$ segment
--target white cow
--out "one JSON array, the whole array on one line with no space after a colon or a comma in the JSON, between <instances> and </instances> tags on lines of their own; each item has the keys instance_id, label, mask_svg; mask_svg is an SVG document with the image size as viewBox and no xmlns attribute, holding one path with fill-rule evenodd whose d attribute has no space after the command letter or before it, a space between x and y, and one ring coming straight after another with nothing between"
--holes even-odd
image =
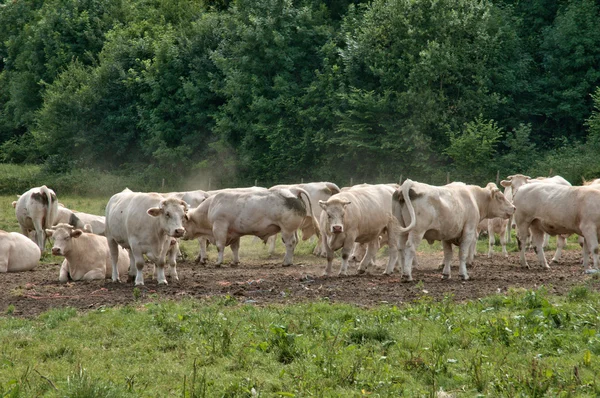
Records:
<instances>
[{"instance_id":1,"label":"white cow","mask_svg":"<svg viewBox=\"0 0 600 398\"><path fill-rule=\"evenodd\" d=\"M370 185L356 186L332 196L326 201L320 201L319 204L323 210L320 219L321 233L325 238L327 257L327 265L323 275L331 275L333 257L335 250L342 249L342 263L339 273L341 275L347 275L349 258L355 242L367 244L367 250L358 268L358 273L364 273L379 248L379 237L386 232L391 235L388 239L388 244L395 249L397 240L391 228L396 222L391 212L391 202L394 188L383 184L378 185Z\"/></svg>"},{"instance_id":2,"label":"white cow","mask_svg":"<svg viewBox=\"0 0 600 398\"><path fill-rule=\"evenodd\" d=\"M306 183L287 185L277 185L270 188L271 189L279 189L284 188L288 189L293 188L298 188L303 189L308 193L316 221L319 220L322 210L319 205L319 201L323 200L325 201L335 194L339 193L341 190L336 184L329 182L312 182L310 183ZM318 231L312 230L312 224L309 219L305 219L305 224L300 227L302 234L302 239L306 240L315 235ZM312 253L318 256L325 256L325 250L323 238L322 236ZM277 235L274 235L268 239L269 249L269 253L271 256L274 252Z\"/></svg>"},{"instance_id":3,"label":"white cow","mask_svg":"<svg viewBox=\"0 0 600 398\"><path fill-rule=\"evenodd\" d=\"M517 207L515 218L517 225L519 242L526 242L531 232L532 241L540 263L545 268L550 268L544 256L543 247L544 233L552 235L575 233L585 238L584 253L584 259L592 252L594 263L594 268L598 268L598 230L600 226L600 190L590 186L578 187L550 184L528 184L520 188L513 201ZM525 245L521 244L521 266L528 266L525 257Z\"/></svg>"},{"instance_id":4,"label":"white cow","mask_svg":"<svg viewBox=\"0 0 600 398\"><path fill-rule=\"evenodd\" d=\"M208 259L207 250L208 243L216 244L215 243L211 233L210 235L201 235L198 237L199 245L199 252L195 262L199 264L206 264ZM262 192L267 190L266 188L253 186L254 187L232 188L223 188L225 189L206 191L205 193L207 197L213 196L221 192L236 192L240 193L247 192ZM238 253L239 249L239 240L236 242L232 242L230 245L233 251L234 259L236 259L238 259L237 262L234 260L234 264L237 264L239 262L239 257Z\"/></svg>"},{"instance_id":5,"label":"white cow","mask_svg":"<svg viewBox=\"0 0 600 398\"><path fill-rule=\"evenodd\" d=\"M53 226L58 209L58 204L56 194L44 185L40 187L33 188L22 194L14 204L17 219L21 229L22 234L29 237L31 232L35 231L34 237L37 244L41 251L44 251L46 239L45 229Z\"/></svg>"},{"instance_id":6,"label":"white cow","mask_svg":"<svg viewBox=\"0 0 600 398\"><path fill-rule=\"evenodd\" d=\"M444 252L444 261L443 278L450 278L452 254L452 244L459 246L459 274L465 281L469 278L466 267L467 261L473 258L473 242L476 238L476 229L482 219L498 217L506 219L515 212L515 207L509 202L495 184L491 183L484 188L478 186L454 183L439 187L412 181L407 179L394 195L393 213L403 227L399 228L400 238L399 251L390 254L400 255L403 266L403 275L408 281L412 280L412 263L417 247L423 238L431 242L438 240L442 241ZM393 268L385 271L389 273L393 272ZM392 268L395 262L390 261Z\"/></svg>"},{"instance_id":7,"label":"white cow","mask_svg":"<svg viewBox=\"0 0 600 398\"><path fill-rule=\"evenodd\" d=\"M59 282L66 282L70 279L75 281L104 279L112 277L111 255L106 237L91 233L91 226L86 224L83 230L62 222L53 228L46 230L47 235L55 238L52 250L52 255L65 257L59 272ZM119 246L118 251L118 271L120 275L125 275L128 271L130 264L129 254Z\"/></svg>"},{"instance_id":8,"label":"white cow","mask_svg":"<svg viewBox=\"0 0 600 398\"><path fill-rule=\"evenodd\" d=\"M182 237L185 231L182 224L187 217L187 204L178 198L164 198L161 194L133 192L126 188L125 190L112 196L109 201L106 208L106 236L111 254L112 268L112 281L119 281L118 266L118 245L130 250L131 265L135 264L136 270L135 286L143 284L144 253L156 266L158 284L167 284L164 272L164 264L167 253L171 247L171 237ZM175 263L169 263L171 279L178 280ZM130 275L133 270L130 266Z\"/></svg>"},{"instance_id":9,"label":"white cow","mask_svg":"<svg viewBox=\"0 0 600 398\"><path fill-rule=\"evenodd\" d=\"M78 229L83 229L85 225L89 225L92 233L104 236L105 226L105 217L81 212L74 211L65 207L59 202L58 211L53 226L63 223L68 224Z\"/></svg>"},{"instance_id":10,"label":"white cow","mask_svg":"<svg viewBox=\"0 0 600 398\"><path fill-rule=\"evenodd\" d=\"M572 186L567 180L560 176L546 177L539 177L532 179L531 177L520 174L508 176L506 180L501 181L501 185L507 189L511 188L513 199L520 188L527 184L536 184L540 183L547 184L553 184L565 186ZM558 262L562 254L562 250L566 246L566 242L568 235L561 234L557 236L557 248L551 262ZM544 247L548 246L550 235L546 234L544 236ZM521 246L521 241L517 243Z\"/></svg>"},{"instance_id":11,"label":"white cow","mask_svg":"<svg viewBox=\"0 0 600 398\"><path fill-rule=\"evenodd\" d=\"M312 222L316 225L310 205L310 200L306 191L297 188L291 189L237 191L233 190L220 192L207 198L200 206L190 211L188 220L185 224L186 234L184 239L191 239L201 236L205 236L214 241L218 251L218 259L216 265L221 265L223 261L223 253L225 246L231 245L234 255L233 265L239 263L239 258L238 254L240 237L246 235L254 235L266 242L268 237L280 232L286 247L286 252L283 262L284 267L293 264L293 252L297 242L296 231L304 222L307 217L313 218Z\"/></svg>"},{"instance_id":12,"label":"white cow","mask_svg":"<svg viewBox=\"0 0 600 398\"><path fill-rule=\"evenodd\" d=\"M28 271L34 269L38 264L42 253L36 243L19 233L0 230L0 273Z\"/></svg>"}]
</instances>

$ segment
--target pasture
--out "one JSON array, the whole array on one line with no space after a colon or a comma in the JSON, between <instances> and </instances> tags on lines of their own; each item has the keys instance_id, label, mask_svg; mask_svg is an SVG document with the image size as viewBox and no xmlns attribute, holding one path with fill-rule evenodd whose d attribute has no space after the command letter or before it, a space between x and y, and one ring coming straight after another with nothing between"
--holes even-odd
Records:
<instances>
[{"instance_id":1,"label":"pasture","mask_svg":"<svg viewBox=\"0 0 600 398\"><path fill-rule=\"evenodd\" d=\"M292 267L281 267L284 249L280 241L272 257L262 243L250 237L242 239L240 267L229 267L230 252L227 248L224 267L202 266L193 263L199 249L196 241L182 242L183 259L178 265L180 281L159 287L146 266L146 286L135 287L130 283L113 284L109 281L58 283L58 269L62 258L45 254L41 265L31 272L0 275L0 396L361 396L434 396L446 392L459 396L595 396L600 394L599 380L600 328L598 276L583 274L578 246L570 243L561 263L546 271L538 267L533 253L527 253L532 269L519 269L515 243L509 246L509 258L487 258L487 239L479 239L476 266L469 270L471 281L459 280L454 266L452 280L441 280L438 267L443 257L439 245L421 245L418 252L419 265L413 273L416 283L400 283L399 275L382 276L379 268L358 277L355 264L347 277L320 278L326 261L311 254L315 242L300 242ZM108 198L58 197L69 208L101 215ZM0 229L18 231L10 196L1 196ZM383 248L376 263L382 268L387 257ZM212 246L209 259L214 263L216 252Z\"/></svg>"}]
</instances>

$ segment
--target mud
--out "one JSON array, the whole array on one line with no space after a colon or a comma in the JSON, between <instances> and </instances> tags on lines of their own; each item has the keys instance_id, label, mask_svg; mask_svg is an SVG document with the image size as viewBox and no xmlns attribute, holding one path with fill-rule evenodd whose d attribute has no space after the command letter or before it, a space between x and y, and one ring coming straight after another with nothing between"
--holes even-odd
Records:
<instances>
[{"instance_id":1,"label":"mud","mask_svg":"<svg viewBox=\"0 0 600 398\"><path fill-rule=\"evenodd\" d=\"M455 259L450 280L443 280L439 268L443 253L418 253L419 267L413 270L414 283L401 282L400 275L386 276L381 275L386 258L378 259L379 268L362 275L356 275L356 265L350 267L349 276L322 277L326 259L309 256L296 256L294 266L282 267L279 256L270 260L250 260L242 258L239 267L224 266L217 269L214 265L202 266L183 260L178 266L179 282L170 281L168 285L160 285L153 279L149 265L145 271L145 285L136 289L131 282L113 283L109 280L98 281L59 283L58 278L59 264L44 264L29 272L0 274L0 315L8 313L22 317L32 317L55 307L72 307L82 311L103 307L142 303L159 299L178 300L191 297L197 298L230 297L240 302L254 305L289 304L322 300L372 307L383 303L399 305L427 296L437 300L449 297L458 302L475 299L497 293L506 293L509 288L535 289L543 285L552 294L566 295L572 287L588 283L594 290L600 290L600 277L583 273L580 251L564 251L563 260L546 271L538 265L533 253L527 254L531 269L524 269L519 266L518 253L511 253L508 259L498 254L489 260L483 253L476 257L475 266L469 269L470 281L461 281ZM335 259L334 270L339 269L339 259ZM548 259L553 255L547 252Z\"/></svg>"}]
</instances>

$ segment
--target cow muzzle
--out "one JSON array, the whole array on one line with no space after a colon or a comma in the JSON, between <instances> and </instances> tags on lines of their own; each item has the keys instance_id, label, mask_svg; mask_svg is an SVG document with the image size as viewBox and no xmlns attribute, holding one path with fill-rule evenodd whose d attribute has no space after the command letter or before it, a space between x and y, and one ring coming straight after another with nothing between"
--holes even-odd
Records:
<instances>
[{"instance_id":1,"label":"cow muzzle","mask_svg":"<svg viewBox=\"0 0 600 398\"><path fill-rule=\"evenodd\" d=\"M185 229L183 228L178 228L177 230L176 228L172 236L176 238L178 238L183 237L185 233Z\"/></svg>"},{"instance_id":2,"label":"cow muzzle","mask_svg":"<svg viewBox=\"0 0 600 398\"><path fill-rule=\"evenodd\" d=\"M342 233L343 231L343 226L339 225L333 225L331 228L332 233L337 234Z\"/></svg>"},{"instance_id":3,"label":"cow muzzle","mask_svg":"<svg viewBox=\"0 0 600 398\"><path fill-rule=\"evenodd\" d=\"M61 249L57 247L53 247L52 250L52 255L58 256L62 255L61 253Z\"/></svg>"}]
</instances>

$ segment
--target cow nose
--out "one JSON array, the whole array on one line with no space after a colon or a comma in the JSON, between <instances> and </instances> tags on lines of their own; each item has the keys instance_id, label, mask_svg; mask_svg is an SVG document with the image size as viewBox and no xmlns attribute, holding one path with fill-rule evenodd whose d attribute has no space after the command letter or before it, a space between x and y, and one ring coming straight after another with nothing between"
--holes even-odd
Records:
<instances>
[{"instance_id":1,"label":"cow nose","mask_svg":"<svg viewBox=\"0 0 600 398\"><path fill-rule=\"evenodd\" d=\"M332 226L332 232L335 233L341 233L342 231L342 226L336 225L334 226Z\"/></svg>"},{"instance_id":2,"label":"cow nose","mask_svg":"<svg viewBox=\"0 0 600 398\"><path fill-rule=\"evenodd\" d=\"M60 255L60 248L54 247L52 249L52 254L55 255Z\"/></svg>"},{"instance_id":3,"label":"cow nose","mask_svg":"<svg viewBox=\"0 0 600 398\"><path fill-rule=\"evenodd\" d=\"M185 229L183 228L177 228L174 233L174 237L182 237L184 235L185 231Z\"/></svg>"}]
</instances>

